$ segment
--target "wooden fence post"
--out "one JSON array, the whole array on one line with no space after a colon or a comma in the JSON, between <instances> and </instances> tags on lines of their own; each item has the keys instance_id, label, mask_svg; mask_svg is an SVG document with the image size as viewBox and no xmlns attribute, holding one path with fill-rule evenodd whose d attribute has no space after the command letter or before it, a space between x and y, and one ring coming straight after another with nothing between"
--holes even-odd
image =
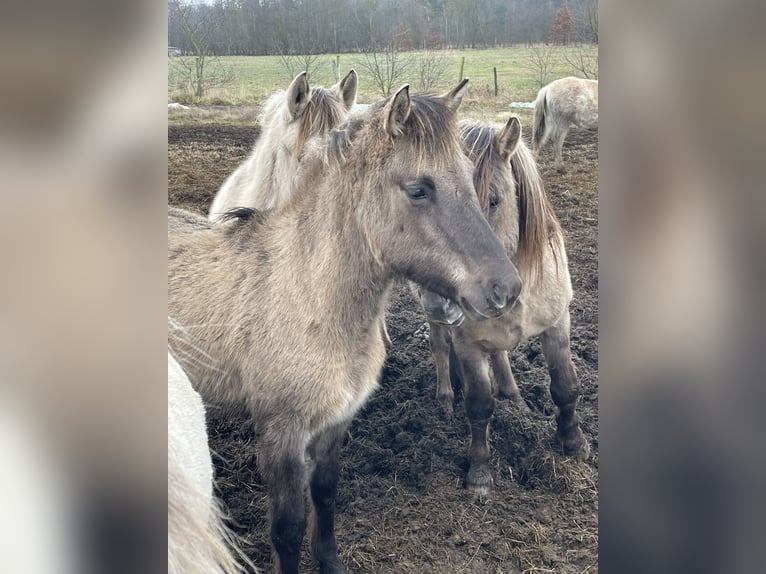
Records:
<instances>
[{"instance_id":1,"label":"wooden fence post","mask_svg":"<svg viewBox=\"0 0 766 574\"><path fill-rule=\"evenodd\" d=\"M493 66L494 86L494 94L496 98L498 95L498 91L497 72L497 68Z\"/></svg>"}]
</instances>

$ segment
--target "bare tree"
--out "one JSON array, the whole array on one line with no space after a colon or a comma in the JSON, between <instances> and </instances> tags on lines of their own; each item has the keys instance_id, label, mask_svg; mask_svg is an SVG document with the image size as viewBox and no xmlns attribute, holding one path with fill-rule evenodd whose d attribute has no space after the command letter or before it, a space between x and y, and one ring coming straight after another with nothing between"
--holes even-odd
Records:
<instances>
[{"instance_id":1,"label":"bare tree","mask_svg":"<svg viewBox=\"0 0 766 574\"><path fill-rule=\"evenodd\" d=\"M445 56L440 52L431 50L427 50L418 57L415 63L416 67L418 82L416 87L420 91L428 91L433 90L441 85L446 74L448 66L448 62Z\"/></svg>"},{"instance_id":2,"label":"bare tree","mask_svg":"<svg viewBox=\"0 0 766 574\"><path fill-rule=\"evenodd\" d=\"M598 0L585 0L581 10L582 13L580 17L581 25L581 37L583 41L588 42L598 43Z\"/></svg>"},{"instance_id":3,"label":"bare tree","mask_svg":"<svg viewBox=\"0 0 766 574\"><path fill-rule=\"evenodd\" d=\"M198 97L204 96L208 89L225 85L233 81L233 72L222 64L219 58L212 55L211 41L215 26L211 12L207 10L196 9L190 4L178 3L171 4L171 9L175 11L173 15L179 23L183 43L191 54L175 60L175 73L177 88L188 90Z\"/></svg>"},{"instance_id":4,"label":"bare tree","mask_svg":"<svg viewBox=\"0 0 766 574\"><path fill-rule=\"evenodd\" d=\"M556 49L553 45L535 44L530 49L529 54L523 66L532 72L536 82L540 89L547 84L555 66L555 61Z\"/></svg>"},{"instance_id":5,"label":"bare tree","mask_svg":"<svg viewBox=\"0 0 766 574\"><path fill-rule=\"evenodd\" d=\"M402 79L414 64L414 58L412 54L403 52L398 49L396 38L393 38L382 50L365 52L359 63L359 67L367 71L382 95L386 97L390 95L393 89L398 88Z\"/></svg>"},{"instance_id":6,"label":"bare tree","mask_svg":"<svg viewBox=\"0 0 766 574\"><path fill-rule=\"evenodd\" d=\"M290 81L303 71L307 71L307 78L309 81L317 76L319 71L324 68L325 64L324 60L318 54L304 54L300 55L286 54L280 50L278 55L280 64L286 75L286 81Z\"/></svg>"},{"instance_id":7,"label":"bare tree","mask_svg":"<svg viewBox=\"0 0 766 574\"><path fill-rule=\"evenodd\" d=\"M598 79L598 46L596 45L579 43L564 51L564 59L578 77L589 79Z\"/></svg>"}]
</instances>

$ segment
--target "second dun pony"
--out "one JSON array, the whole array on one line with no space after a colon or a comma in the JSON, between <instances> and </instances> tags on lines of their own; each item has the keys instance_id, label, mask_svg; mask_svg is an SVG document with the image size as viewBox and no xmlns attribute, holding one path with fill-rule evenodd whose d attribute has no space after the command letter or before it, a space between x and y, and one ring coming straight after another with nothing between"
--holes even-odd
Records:
<instances>
[{"instance_id":1,"label":"second dun pony","mask_svg":"<svg viewBox=\"0 0 766 574\"><path fill-rule=\"evenodd\" d=\"M551 379L550 392L559 412L557 418L557 435L567 454L586 457L589 449L575 411L579 396L579 384L572 361L569 343L570 317L568 307L573 296L562 230L544 191L543 184L533 156L521 138L521 126L517 118L512 117L505 126L464 121L460 123L463 140L475 168L474 179L479 201L491 226L516 266L521 269L524 285L521 294L510 311L499 317L479 322L465 316L456 304L421 288L421 300L431 325L430 343L437 369L437 398L446 412L451 412L454 397L451 374L462 381L465 407L471 430L467 487L480 493L488 493L493 482L489 469L488 425L495 408L489 369L493 371L499 397L513 399L521 408L526 409L512 374L507 351L514 349L521 341L539 335Z\"/></svg>"}]
</instances>

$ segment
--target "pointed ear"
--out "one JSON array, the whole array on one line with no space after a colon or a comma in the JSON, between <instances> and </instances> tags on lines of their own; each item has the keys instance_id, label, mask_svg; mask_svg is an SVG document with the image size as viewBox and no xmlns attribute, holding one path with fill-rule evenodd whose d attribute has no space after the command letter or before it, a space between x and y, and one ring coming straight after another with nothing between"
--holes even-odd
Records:
<instances>
[{"instance_id":1,"label":"pointed ear","mask_svg":"<svg viewBox=\"0 0 766 574\"><path fill-rule=\"evenodd\" d=\"M393 137L399 136L403 132L404 125L411 112L411 102L409 92L409 85L407 84L398 90L394 96L387 105L385 110L386 114L385 128L388 134Z\"/></svg>"},{"instance_id":2,"label":"pointed ear","mask_svg":"<svg viewBox=\"0 0 766 574\"><path fill-rule=\"evenodd\" d=\"M457 110L461 102L465 92L466 86L470 78L464 78L456 87L441 96L445 101L445 102L453 111Z\"/></svg>"},{"instance_id":3,"label":"pointed ear","mask_svg":"<svg viewBox=\"0 0 766 574\"><path fill-rule=\"evenodd\" d=\"M342 98L346 109L350 110L356 101L357 89L357 84L358 80L356 72L352 69L342 80L333 86L335 90Z\"/></svg>"},{"instance_id":4,"label":"pointed ear","mask_svg":"<svg viewBox=\"0 0 766 574\"><path fill-rule=\"evenodd\" d=\"M509 159L515 151L521 138L521 125L519 120L516 116L512 116L500 132L498 136L498 143L500 154L505 159Z\"/></svg>"},{"instance_id":5,"label":"pointed ear","mask_svg":"<svg viewBox=\"0 0 766 574\"><path fill-rule=\"evenodd\" d=\"M302 115L308 105L310 98L310 89L307 78L307 72L305 71L297 75L291 83L287 91L287 100L288 110L293 120L296 119Z\"/></svg>"}]
</instances>

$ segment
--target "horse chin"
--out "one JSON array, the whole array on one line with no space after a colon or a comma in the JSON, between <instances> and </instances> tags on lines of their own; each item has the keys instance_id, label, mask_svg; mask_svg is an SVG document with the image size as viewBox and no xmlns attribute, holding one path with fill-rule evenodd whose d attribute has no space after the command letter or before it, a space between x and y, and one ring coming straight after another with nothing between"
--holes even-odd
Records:
<instances>
[{"instance_id":1,"label":"horse chin","mask_svg":"<svg viewBox=\"0 0 766 574\"><path fill-rule=\"evenodd\" d=\"M465 315L461 307L452 300L427 290L420 288L420 295L421 303L430 322L451 326L458 326L462 324L465 319Z\"/></svg>"},{"instance_id":2,"label":"horse chin","mask_svg":"<svg viewBox=\"0 0 766 574\"><path fill-rule=\"evenodd\" d=\"M485 312L479 310L467 299L464 296L461 300L460 307L468 319L477 322L498 317L511 308L511 306L508 306L501 309L496 309L488 310Z\"/></svg>"}]
</instances>

